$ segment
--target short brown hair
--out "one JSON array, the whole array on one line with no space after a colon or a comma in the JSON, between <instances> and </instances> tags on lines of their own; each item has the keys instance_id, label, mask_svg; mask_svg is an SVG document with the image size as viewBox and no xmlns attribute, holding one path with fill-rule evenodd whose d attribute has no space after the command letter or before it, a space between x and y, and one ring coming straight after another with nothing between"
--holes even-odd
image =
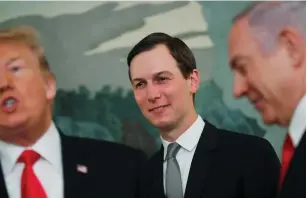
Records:
<instances>
[{"instance_id":1,"label":"short brown hair","mask_svg":"<svg viewBox=\"0 0 307 198\"><path fill-rule=\"evenodd\" d=\"M0 43L3 42L14 42L26 45L37 57L40 65L40 68L44 71L50 72L50 68L47 59L45 55L43 46L40 44L39 39L39 34L33 27L29 26L14 26L16 27L12 27L5 29L0 29Z\"/></svg>"},{"instance_id":2,"label":"short brown hair","mask_svg":"<svg viewBox=\"0 0 307 198\"><path fill-rule=\"evenodd\" d=\"M178 68L179 68L184 78L187 79L194 69L196 69L196 63L195 58L190 48L180 39L176 37L173 37L165 33L158 32L150 34L137 43L129 53L127 58L127 62L129 69L129 77L131 81L130 66L133 58L139 54L143 52L148 51L161 44L166 46L173 58L176 60Z\"/></svg>"},{"instance_id":3,"label":"short brown hair","mask_svg":"<svg viewBox=\"0 0 307 198\"><path fill-rule=\"evenodd\" d=\"M165 33L160 32L157 32L150 34L137 43L132 49L129 53L127 59L129 79L131 80L130 65L134 57L143 52L152 50L154 48L158 45L165 45L167 48L172 57L176 60L177 64L178 67L182 75L186 80L195 68L196 69L197 69L196 65L196 61L193 53L191 49L180 39L176 37L173 37ZM193 103L195 100L195 94L193 94Z\"/></svg>"}]
</instances>

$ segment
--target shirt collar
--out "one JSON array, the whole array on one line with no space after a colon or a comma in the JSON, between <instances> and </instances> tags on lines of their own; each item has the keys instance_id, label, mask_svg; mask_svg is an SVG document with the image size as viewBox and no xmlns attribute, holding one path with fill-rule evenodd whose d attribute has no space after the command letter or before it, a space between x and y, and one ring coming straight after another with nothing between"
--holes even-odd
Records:
<instances>
[{"instance_id":1,"label":"shirt collar","mask_svg":"<svg viewBox=\"0 0 307 198\"><path fill-rule=\"evenodd\" d=\"M176 141L181 147L187 151L191 152L196 146L199 140L203 130L205 123L201 117L201 116L198 115L197 119ZM167 151L168 144L172 143L168 141L163 139L162 136L160 136L164 150L164 158L162 159L165 159Z\"/></svg>"},{"instance_id":2,"label":"shirt collar","mask_svg":"<svg viewBox=\"0 0 307 198\"><path fill-rule=\"evenodd\" d=\"M299 102L295 110L290 122L289 129L289 134L292 140L295 147L299 144L301 138L305 130L306 126L306 95L304 95Z\"/></svg>"},{"instance_id":3,"label":"shirt collar","mask_svg":"<svg viewBox=\"0 0 307 198\"><path fill-rule=\"evenodd\" d=\"M56 170L60 172L62 171L61 166L61 150L60 137L58 131L53 122L52 122L46 133L33 145L30 147L25 147L8 143L0 140L0 157L4 175L6 176L8 174L12 171L16 163L18 158L25 149L31 149L35 151L40 154L43 158L54 166Z\"/></svg>"}]
</instances>

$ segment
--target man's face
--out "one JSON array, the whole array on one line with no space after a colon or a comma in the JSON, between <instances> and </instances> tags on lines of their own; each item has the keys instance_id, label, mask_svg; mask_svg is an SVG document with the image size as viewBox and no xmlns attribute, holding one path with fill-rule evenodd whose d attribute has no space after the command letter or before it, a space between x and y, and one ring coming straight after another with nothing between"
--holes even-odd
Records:
<instances>
[{"instance_id":1,"label":"man's face","mask_svg":"<svg viewBox=\"0 0 307 198\"><path fill-rule=\"evenodd\" d=\"M257 41L253 35L246 19L241 19L235 23L231 30L229 38L229 61L234 75L233 90L234 96L238 98L244 96L248 98L249 100L261 114L263 121L267 124L273 124L275 123L284 124L288 113L289 106L291 99L286 94L291 94L291 90L294 73L293 60L289 51L289 46L284 38L278 38L273 49L266 54L264 54Z\"/></svg>"},{"instance_id":2,"label":"man's face","mask_svg":"<svg viewBox=\"0 0 307 198\"><path fill-rule=\"evenodd\" d=\"M176 60L172 57L166 46L162 45L158 45L150 51L146 51L139 54L132 60L130 68L131 78L135 99L143 114L152 124L160 129L170 129L174 128L194 110L193 99L193 94L197 91L198 85L198 73L195 69L190 76L186 80L183 76L179 68L178 68Z\"/></svg>"},{"instance_id":3,"label":"man's face","mask_svg":"<svg viewBox=\"0 0 307 198\"><path fill-rule=\"evenodd\" d=\"M54 79L41 71L37 58L28 47L22 44L10 42L3 43L0 43L0 102L1 106L0 115L0 138L6 136L5 131L10 130L19 129L34 124L38 127L46 121L47 117L51 117L50 104L55 96L56 91Z\"/></svg>"}]
</instances>

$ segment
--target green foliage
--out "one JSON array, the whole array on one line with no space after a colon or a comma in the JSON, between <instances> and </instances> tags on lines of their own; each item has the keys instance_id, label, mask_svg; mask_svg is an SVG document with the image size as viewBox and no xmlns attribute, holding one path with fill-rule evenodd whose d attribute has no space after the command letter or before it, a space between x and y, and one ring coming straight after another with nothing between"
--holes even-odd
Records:
<instances>
[{"instance_id":1,"label":"green foliage","mask_svg":"<svg viewBox=\"0 0 307 198\"><path fill-rule=\"evenodd\" d=\"M113 91L109 85L104 86L91 97L91 93L88 88L82 85L76 90L65 90L59 89L55 100L54 111L54 116L69 117L76 121L95 123L105 127L109 130L115 141L121 142L123 133L122 130L122 122L126 120L131 120L136 121L146 128L154 137L158 135L155 130L147 121L143 116L136 103L132 91L125 93L122 88L118 88ZM88 134L88 136L93 136L98 137L99 135L96 130L95 134Z\"/></svg>"}]
</instances>

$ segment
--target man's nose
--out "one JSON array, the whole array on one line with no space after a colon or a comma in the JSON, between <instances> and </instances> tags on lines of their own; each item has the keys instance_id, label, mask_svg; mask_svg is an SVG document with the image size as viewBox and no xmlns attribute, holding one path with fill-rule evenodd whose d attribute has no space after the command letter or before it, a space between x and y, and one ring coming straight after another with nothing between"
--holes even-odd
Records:
<instances>
[{"instance_id":1,"label":"man's nose","mask_svg":"<svg viewBox=\"0 0 307 198\"><path fill-rule=\"evenodd\" d=\"M158 87L154 86L156 85L150 84L152 85L148 85L147 88L147 97L150 102L154 102L156 99L160 98L161 95L159 90Z\"/></svg>"},{"instance_id":2,"label":"man's nose","mask_svg":"<svg viewBox=\"0 0 307 198\"><path fill-rule=\"evenodd\" d=\"M248 87L247 83L245 78L237 76L234 77L233 88L233 93L234 97L239 98L243 96L247 93Z\"/></svg>"},{"instance_id":3,"label":"man's nose","mask_svg":"<svg viewBox=\"0 0 307 198\"><path fill-rule=\"evenodd\" d=\"M5 73L1 74L0 75L0 93L2 93L8 89L9 89L11 84L12 80L9 74Z\"/></svg>"}]
</instances>

